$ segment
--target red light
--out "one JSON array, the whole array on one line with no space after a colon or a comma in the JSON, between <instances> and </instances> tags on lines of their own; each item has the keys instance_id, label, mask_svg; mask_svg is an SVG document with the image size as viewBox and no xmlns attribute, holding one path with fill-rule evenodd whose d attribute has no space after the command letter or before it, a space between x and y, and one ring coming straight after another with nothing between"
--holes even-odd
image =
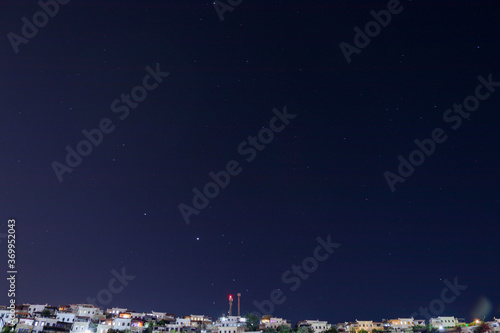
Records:
<instances>
[{"instance_id":1,"label":"red light","mask_svg":"<svg viewBox=\"0 0 500 333\"><path fill-rule=\"evenodd\" d=\"M233 295L229 295L229 300L232 300L233 297L231 296Z\"/></svg>"}]
</instances>

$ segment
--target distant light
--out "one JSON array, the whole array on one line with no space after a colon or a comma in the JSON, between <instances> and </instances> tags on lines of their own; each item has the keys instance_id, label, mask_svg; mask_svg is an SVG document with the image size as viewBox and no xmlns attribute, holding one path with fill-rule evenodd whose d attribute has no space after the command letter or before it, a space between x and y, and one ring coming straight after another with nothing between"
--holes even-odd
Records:
<instances>
[{"instance_id":1,"label":"distant light","mask_svg":"<svg viewBox=\"0 0 500 333\"><path fill-rule=\"evenodd\" d=\"M233 296L231 295L229 295L229 300L232 300L233 298Z\"/></svg>"}]
</instances>

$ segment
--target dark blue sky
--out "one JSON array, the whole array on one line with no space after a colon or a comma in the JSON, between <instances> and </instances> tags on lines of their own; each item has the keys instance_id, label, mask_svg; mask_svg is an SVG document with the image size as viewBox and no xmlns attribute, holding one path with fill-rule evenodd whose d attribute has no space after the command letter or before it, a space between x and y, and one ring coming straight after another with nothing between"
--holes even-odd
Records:
<instances>
[{"instance_id":1,"label":"dark blue sky","mask_svg":"<svg viewBox=\"0 0 500 333\"><path fill-rule=\"evenodd\" d=\"M215 316L228 311L227 294L242 292L242 313L257 310L251 302L269 299L272 290L281 288L287 301L275 307L273 314L293 320L324 319L334 322L408 316L441 297L447 279L468 286L439 315L500 317L499 290L499 154L500 88L496 88L455 131L442 115L476 91L479 75L500 82L499 3L495 1L401 1L402 10L348 63L339 46L342 42L354 45L355 27L364 28L373 18L369 12L387 9L387 1L243 1L220 20L211 1L91 1L71 0L15 52L7 36L11 32L21 36L22 16L31 21L40 8L36 1L1 1L0 19L2 30L0 100L3 112L0 130L2 227L6 233L8 218L17 219L17 302L61 304L84 302L108 287L114 269L136 277L104 307L121 306L141 311L158 310L180 315L193 313ZM218 172L234 159L242 170L186 225L178 207L182 203L192 206L193 188L201 190L211 179L208 172ZM447 137L393 193L383 175L387 171L397 174L400 154L406 159L417 147L413 141L428 139L435 128L442 128ZM52 167L54 161L65 164L66 146L73 148L106 117L113 128L60 183ZM318 237L328 238L341 245L292 291L281 275L314 254ZM248 162L249 153L240 154L237 147L262 131L284 106L289 114L297 115ZM170 74L155 81L152 76L146 84L158 83L137 106L130 106L126 119L110 108L113 102L142 84L148 67ZM3 304L7 303L7 283L1 285Z\"/></svg>"}]
</instances>

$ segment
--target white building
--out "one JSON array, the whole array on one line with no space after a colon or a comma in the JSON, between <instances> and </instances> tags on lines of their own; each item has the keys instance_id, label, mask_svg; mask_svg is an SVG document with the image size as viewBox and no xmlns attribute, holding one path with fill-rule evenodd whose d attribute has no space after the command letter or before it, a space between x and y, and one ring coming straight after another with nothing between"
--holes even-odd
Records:
<instances>
[{"instance_id":1,"label":"white building","mask_svg":"<svg viewBox=\"0 0 500 333\"><path fill-rule=\"evenodd\" d=\"M243 318L239 316L229 316L225 317L221 317L216 323L217 328L218 326L218 333L241 333L245 331L246 327L246 318Z\"/></svg>"},{"instance_id":2,"label":"white building","mask_svg":"<svg viewBox=\"0 0 500 333\"><path fill-rule=\"evenodd\" d=\"M59 321L67 323L73 323L75 319L76 315L75 313L63 311L59 311L56 315L57 322L58 321Z\"/></svg>"},{"instance_id":3,"label":"white building","mask_svg":"<svg viewBox=\"0 0 500 333\"><path fill-rule=\"evenodd\" d=\"M403 318L393 319L389 320L390 327L396 332L399 332L411 330L414 325L414 319L413 317L411 318Z\"/></svg>"},{"instance_id":4,"label":"white building","mask_svg":"<svg viewBox=\"0 0 500 333\"><path fill-rule=\"evenodd\" d=\"M32 316L33 317L35 312L41 312L49 305L47 304L43 305L39 304L33 304L29 305L29 310L30 316Z\"/></svg>"},{"instance_id":5,"label":"white building","mask_svg":"<svg viewBox=\"0 0 500 333\"><path fill-rule=\"evenodd\" d=\"M76 321L73 323L71 328L70 333L83 333L88 330L89 330L90 321L89 320L81 319L77 321Z\"/></svg>"},{"instance_id":6,"label":"white building","mask_svg":"<svg viewBox=\"0 0 500 333\"><path fill-rule=\"evenodd\" d=\"M168 314L163 312L159 312L151 311L151 313L147 314L151 316L151 317L155 317L158 321L165 320L171 318L171 315Z\"/></svg>"},{"instance_id":7,"label":"white building","mask_svg":"<svg viewBox=\"0 0 500 333\"><path fill-rule=\"evenodd\" d=\"M205 325L211 324L212 322L212 318L205 315L195 315L191 314L189 317L189 318L191 322L191 327L195 328L199 326L200 324ZM171 318L171 315L166 314L165 317L166 319Z\"/></svg>"},{"instance_id":8,"label":"white building","mask_svg":"<svg viewBox=\"0 0 500 333\"><path fill-rule=\"evenodd\" d=\"M173 323L174 324L167 324L165 327L165 331L172 332L170 331L175 331L182 332L180 331L185 331L189 328L184 327L184 326Z\"/></svg>"},{"instance_id":9,"label":"white building","mask_svg":"<svg viewBox=\"0 0 500 333\"><path fill-rule=\"evenodd\" d=\"M132 319L131 324L130 330L133 332L137 332L142 333L143 331L144 326L144 322L141 320L136 319Z\"/></svg>"},{"instance_id":10,"label":"white building","mask_svg":"<svg viewBox=\"0 0 500 333\"><path fill-rule=\"evenodd\" d=\"M0 318L3 324L11 322L11 320L15 318L15 314L10 312L10 310L6 309L0 309Z\"/></svg>"},{"instance_id":11,"label":"white building","mask_svg":"<svg viewBox=\"0 0 500 333\"><path fill-rule=\"evenodd\" d=\"M168 332L167 328L162 326L158 326L153 328L155 329L151 332L156 333L161 333Z\"/></svg>"},{"instance_id":12,"label":"white building","mask_svg":"<svg viewBox=\"0 0 500 333\"><path fill-rule=\"evenodd\" d=\"M459 323L458 321L459 320L454 317L442 317L440 316L436 318L432 318L429 320L429 324L436 328L441 329L456 327Z\"/></svg>"},{"instance_id":13,"label":"white building","mask_svg":"<svg viewBox=\"0 0 500 333\"><path fill-rule=\"evenodd\" d=\"M492 331L496 332L500 332L500 320L495 318L494 317L494 321L488 323L490 327L492 330Z\"/></svg>"},{"instance_id":14,"label":"white building","mask_svg":"<svg viewBox=\"0 0 500 333\"><path fill-rule=\"evenodd\" d=\"M109 329L122 330L120 331L129 330L133 330L134 328L131 324L132 320L129 313L125 313L127 314L121 314L122 318L118 317L111 319L109 319L101 320L97 327L97 329L96 333L105 333ZM141 326L141 331L142 329L142 324Z\"/></svg>"},{"instance_id":15,"label":"white building","mask_svg":"<svg viewBox=\"0 0 500 333\"><path fill-rule=\"evenodd\" d=\"M131 319L130 317L128 318L114 318L112 323L113 327L113 329L124 330L130 330L131 324Z\"/></svg>"},{"instance_id":16,"label":"white building","mask_svg":"<svg viewBox=\"0 0 500 333\"><path fill-rule=\"evenodd\" d=\"M357 325L353 325L354 329L355 332L359 332L360 330L364 330L368 332L372 332L373 328L373 321L364 321L356 320Z\"/></svg>"},{"instance_id":17,"label":"white building","mask_svg":"<svg viewBox=\"0 0 500 333\"><path fill-rule=\"evenodd\" d=\"M113 328L112 324L112 320L108 320L104 321L100 321L102 322L98 324L97 328L96 333L106 333L108 329L112 329Z\"/></svg>"},{"instance_id":18,"label":"white building","mask_svg":"<svg viewBox=\"0 0 500 333\"><path fill-rule=\"evenodd\" d=\"M39 317L35 317L35 318L32 331L34 333L38 333L42 332L44 327L47 326L53 326L53 327L57 325L58 319L54 318L47 318Z\"/></svg>"},{"instance_id":19,"label":"white building","mask_svg":"<svg viewBox=\"0 0 500 333\"><path fill-rule=\"evenodd\" d=\"M298 327L309 327L313 329L314 333L320 333L325 331L331 328L331 326L327 321L311 320L303 320L305 321L300 321L297 323Z\"/></svg>"},{"instance_id":20,"label":"white building","mask_svg":"<svg viewBox=\"0 0 500 333\"><path fill-rule=\"evenodd\" d=\"M417 326L426 326L426 323L424 319L414 319L414 325Z\"/></svg>"},{"instance_id":21,"label":"white building","mask_svg":"<svg viewBox=\"0 0 500 333\"><path fill-rule=\"evenodd\" d=\"M176 318L175 324L180 327L191 327L191 321L189 317L187 318Z\"/></svg>"},{"instance_id":22,"label":"white building","mask_svg":"<svg viewBox=\"0 0 500 333\"><path fill-rule=\"evenodd\" d=\"M19 318L19 320L15 328L15 332L18 333L31 333L32 331L33 326L34 322L34 318Z\"/></svg>"},{"instance_id":23,"label":"white building","mask_svg":"<svg viewBox=\"0 0 500 333\"><path fill-rule=\"evenodd\" d=\"M18 333L31 333L32 331L33 325L27 323L23 323L19 322L16 326L15 328L15 332Z\"/></svg>"},{"instance_id":24,"label":"white building","mask_svg":"<svg viewBox=\"0 0 500 333\"><path fill-rule=\"evenodd\" d=\"M94 318L99 315L101 314L100 310L92 305L79 305L78 308L76 315L80 317L83 317Z\"/></svg>"},{"instance_id":25,"label":"white building","mask_svg":"<svg viewBox=\"0 0 500 333\"><path fill-rule=\"evenodd\" d=\"M262 327L260 328L269 328L276 329L280 326L286 326L291 327L291 324L285 319L281 318L273 317L270 315L263 315L261 321Z\"/></svg>"},{"instance_id":26,"label":"white building","mask_svg":"<svg viewBox=\"0 0 500 333\"><path fill-rule=\"evenodd\" d=\"M137 312L129 312L132 318L139 319L144 319L146 317L146 313L144 312L141 313Z\"/></svg>"},{"instance_id":27,"label":"white building","mask_svg":"<svg viewBox=\"0 0 500 333\"><path fill-rule=\"evenodd\" d=\"M35 320L34 318L19 318L18 324L31 325L33 325Z\"/></svg>"},{"instance_id":28,"label":"white building","mask_svg":"<svg viewBox=\"0 0 500 333\"><path fill-rule=\"evenodd\" d=\"M106 313L111 314L113 314L117 316L120 314L118 313L127 312L128 312L126 308L118 308L114 307L116 308L107 309L106 312Z\"/></svg>"}]
</instances>

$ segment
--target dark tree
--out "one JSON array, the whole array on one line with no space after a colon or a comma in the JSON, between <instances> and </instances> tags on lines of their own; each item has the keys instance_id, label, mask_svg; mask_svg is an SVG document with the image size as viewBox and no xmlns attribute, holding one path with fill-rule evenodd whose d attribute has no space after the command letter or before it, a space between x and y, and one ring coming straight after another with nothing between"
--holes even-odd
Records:
<instances>
[{"instance_id":1,"label":"dark tree","mask_svg":"<svg viewBox=\"0 0 500 333\"><path fill-rule=\"evenodd\" d=\"M260 322L260 318L256 315L252 313L250 313L245 316L246 320L246 324L247 328L251 331L257 331L259 328Z\"/></svg>"}]
</instances>

